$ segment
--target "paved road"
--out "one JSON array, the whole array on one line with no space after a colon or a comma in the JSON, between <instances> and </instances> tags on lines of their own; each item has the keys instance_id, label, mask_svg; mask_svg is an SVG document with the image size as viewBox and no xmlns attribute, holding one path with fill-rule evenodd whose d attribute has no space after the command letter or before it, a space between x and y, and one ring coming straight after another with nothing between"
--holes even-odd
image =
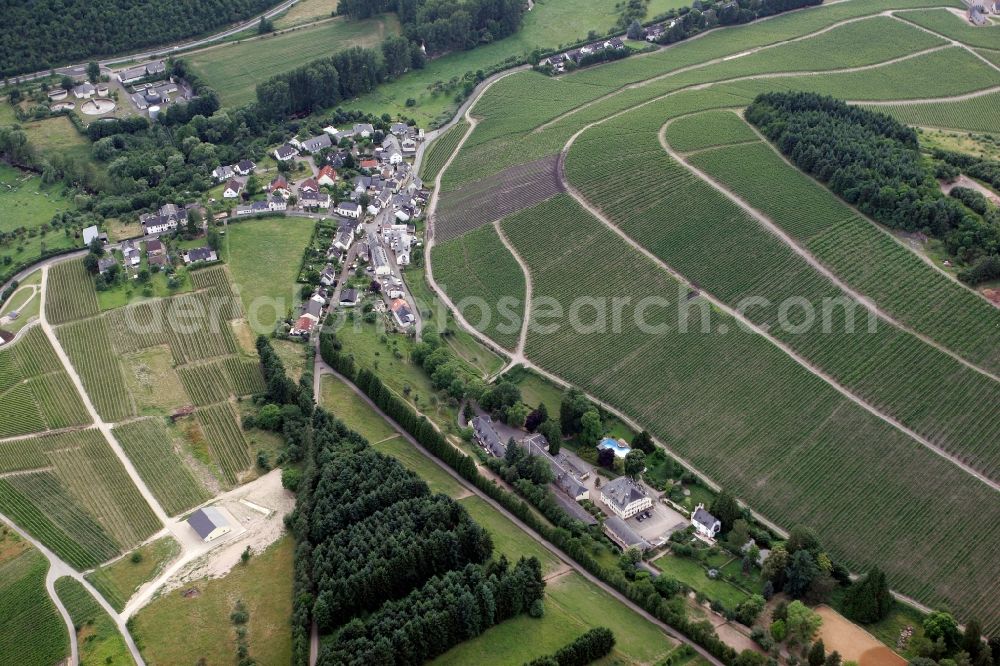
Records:
<instances>
[{"instance_id":1,"label":"paved road","mask_svg":"<svg viewBox=\"0 0 1000 666\"><path fill-rule=\"evenodd\" d=\"M213 43L247 29L255 27L259 22L261 17L271 18L291 7L301 0L286 0L270 10L222 31L203 38L177 44L158 47L139 52L117 56L107 59L98 61L102 68L109 68L111 65L133 61L139 61L156 57L166 56L193 48ZM54 69L57 75L79 76L85 73L87 63L62 66ZM23 81L46 77L50 74L50 69L9 78Z\"/></svg>"},{"instance_id":2,"label":"paved road","mask_svg":"<svg viewBox=\"0 0 1000 666\"><path fill-rule=\"evenodd\" d=\"M468 490L478 496L503 515L550 552L565 565L572 568L589 581L647 620L653 623L673 639L689 645L701 656L715 666L723 666L721 662L702 647L692 641L672 627L654 617L614 588L592 574L545 539L503 506L429 452L385 413L365 394L352 383L329 366L317 355L317 378L323 373L330 374L342 381L389 424L392 428L399 432L412 446L436 464Z\"/></svg>"}]
</instances>

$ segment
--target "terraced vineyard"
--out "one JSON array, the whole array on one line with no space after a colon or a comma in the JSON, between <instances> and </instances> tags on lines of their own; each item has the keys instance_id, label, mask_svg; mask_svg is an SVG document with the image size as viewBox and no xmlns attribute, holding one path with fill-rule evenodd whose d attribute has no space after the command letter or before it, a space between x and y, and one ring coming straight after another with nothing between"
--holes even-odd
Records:
<instances>
[{"instance_id":1,"label":"terraced vineyard","mask_svg":"<svg viewBox=\"0 0 1000 666\"><path fill-rule=\"evenodd\" d=\"M671 123L666 130L666 140L678 151L689 152L744 142L759 141L758 137L737 114L731 111L715 110L695 114L679 118Z\"/></svg>"},{"instance_id":2,"label":"terraced vineyard","mask_svg":"<svg viewBox=\"0 0 1000 666\"><path fill-rule=\"evenodd\" d=\"M1000 454L991 443L1000 440L1000 385L903 332L880 321L871 331L863 308L851 309L848 296L749 215L661 151L656 154L657 108L653 105L647 113L635 114L593 129L590 143L572 147L567 162L567 173L573 183L631 237L710 292L736 308L748 298L766 299L745 311L751 320L770 329L776 337L855 393L991 478L1000 478ZM792 235L807 236L854 215L839 200L784 163L764 144L748 144L698 153L691 161L711 171L724 173L740 193L791 228ZM654 185L630 177L639 163L654 168L660 177ZM612 144L623 151L621 162L607 160L606 156ZM635 132L624 137L618 128L627 121ZM798 326L810 316L823 324ZM706 210L717 227L705 227ZM747 153L760 159L757 167Z\"/></svg>"},{"instance_id":3,"label":"terraced vineyard","mask_svg":"<svg viewBox=\"0 0 1000 666\"><path fill-rule=\"evenodd\" d=\"M46 316L49 322L55 325L95 315L100 311L91 276L84 269L82 258L54 264L49 270L46 293Z\"/></svg>"},{"instance_id":4,"label":"terraced vineyard","mask_svg":"<svg viewBox=\"0 0 1000 666\"><path fill-rule=\"evenodd\" d=\"M0 663L30 666L50 666L68 658L70 649L66 626L45 589L45 579L49 564L43 555L31 547L21 552L12 558L0 561L0 617L4 618L0 625Z\"/></svg>"},{"instance_id":5,"label":"terraced vineyard","mask_svg":"<svg viewBox=\"0 0 1000 666\"><path fill-rule=\"evenodd\" d=\"M197 409L197 418L207 441L213 459L219 467L226 481L233 486L239 482L240 474L251 466L251 460L248 443L238 423L236 411L228 404L221 404Z\"/></svg>"},{"instance_id":6,"label":"terraced vineyard","mask_svg":"<svg viewBox=\"0 0 1000 666\"><path fill-rule=\"evenodd\" d=\"M79 569L89 568L133 547L161 527L99 431L91 429L43 436L0 445L0 491L0 512L15 521L63 559Z\"/></svg>"},{"instance_id":7,"label":"terraced vineyard","mask_svg":"<svg viewBox=\"0 0 1000 666\"><path fill-rule=\"evenodd\" d=\"M233 294L230 278L224 266L216 265L191 271L190 276L195 288L199 290L205 290L210 297L213 304L218 304L220 316L228 321L241 317L243 313L238 298Z\"/></svg>"},{"instance_id":8,"label":"terraced vineyard","mask_svg":"<svg viewBox=\"0 0 1000 666\"><path fill-rule=\"evenodd\" d=\"M993 93L959 101L915 104L897 104L879 105L878 110L889 114L901 121L911 125L955 129L991 133L1000 133L1000 118L996 112L1000 101L1000 92Z\"/></svg>"},{"instance_id":9,"label":"terraced vineyard","mask_svg":"<svg viewBox=\"0 0 1000 666\"><path fill-rule=\"evenodd\" d=\"M162 422L156 419L144 419L114 428L114 435L150 490L169 515L175 515L200 504L210 498L210 494L181 459L181 453L174 447L171 435Z\"/></svg>"},{"instance_id":10,"label":"terraced vineyard","mask_svg":"<svg viewBox=\"0 0 1000 666\"><path fill-rule=\"evenodd\" d=\"M997 494L956 462L1000 479L999 383L882 319L871 333L845 335L844 292L770 230L665 153L657 135L666 122L678 118L665 134L681 153L697 151L691 161L762 211L841 280L913 330L991 372L998 370L998 314L985 301L933 268L778 157L729 114L766 90L808 90L856 101L883 101L891 114L937 126L995 132L997 72L968 50L879 12L928 6L931 0L874 0L823 5L735 28L713 31L657 52L549 79L524 72L497 81L472 108L479 122L442 177L440 211L456 204L463 189L511 168L557 154L573 139L565 160L566 179L629 238L697 286L683 287L563 194L504 218L500 225L531 269L535 298L552 297L568 309L573 297L628 298L620 330L564 330L528 336L527 358L628 413L711 478L781 525L811 524L836 556L856 570L887 566L893 587L930 605L944 606L1000 630L1000 613L991 599L1000 589L1000 570L989 554L1000 540L1000 530L963 537L983 522L943 510L968 502L1000 516ZM466 247L472 233L434 248L433 275L454 300L468 292L490 299L521 293L497 280L475 284L483 263ZM829 333L788 333L777 327L779 304L794 295L816 304L832 299ZM749 296L763 296L769 304L746 308L750 320L768 326L782 347L743 330L696 294L701 288L733 307ZM820 371L953 457L941 457L876 414L870 413L816 375ZM668 303L645 311L656 332L638 331L631 316L644 296L665 298ZM513 259L492 241L490 260L506 265ZM780 44L861 16L872 16L792 43ZM962 101L923 104L926 99L967 95ZM784 312L793 329L803 318L793 308ZM807 368L794 362L784 347L806 360ZM684 312L689 333L680 334Z\"/></svg>"},{"instance_id":11,"label":"terraced vineyard","mask_svg":"<svg viewBox=\"0 0 1000 666\"><path fill-rule=\"evenodd\" d=\"M523 319L526 286L523 271L506 249L492 225L487 225L433 248L432 259L436 278L468 321L509 350L516 348ZM504 297L508 300L503 311L511 314L502 320L497 308Z\"/></svg>"},{"instance_id":12,"label":"terraced vineyard","mask_svg":"<svg viewBox=\"0 0 1000 666\"><path fill-rule=\"evenodd\" d=\"M207 405L223 401L232 396L244 396L253 394L263 390L264 386L259 364L255 361L236 357L178 368L178 372L186 391L196 405Z\"/></svg>"},{"instance_id":13,"label":"terraced vineyard","mask_svg":"<svg viewBox=\"0 0 1000 666\"><path fill-rule=\"evenodd\" d=\"M59 327L56 331L59 341L80 377L85 389L102 419L111 422L120 421L135 415L135 408L127 387L118 358L112 346L112 339L107 321L103 318L92 318Z\"/></svg>"},{"instance_id":14,"label":"terraced vineyard","mask_svg":"<svg viewBox=\"0 0 1000 666\"><path fill-rule=\"evenodd\" d=\"M0 437L7 437L89 423L89 417L75 388L62 367L52 347L41 328L36 326L26 331L18 342L11 347L0 350L0 401L5 406L0 412Z\"/></svg>"},{"instance_id":15,"label":"terraced vineyard","mask_svg":"<svg viewBox=\"0 0 1000 666\"><path fill-rule=\"evenodd\" d=\"M469 123L463 119L458 122L435 140L425 152L419 176L427 185L431 185L439 172L453 152L469 127Z\"/></svg>"},{"instance_id":16,"label":"terraced vineyard","mask_svg":"<svg viewBox=\"0 0 1000 666\"><path fill-rule=\"evenodd\" d=\"M987 26L971 26L967 20L946 9L929 9L925 10L900 12L898 17L968 45L996 49L1000 43L1000 26L995 25Z\"/></svg>"}]
</instances>

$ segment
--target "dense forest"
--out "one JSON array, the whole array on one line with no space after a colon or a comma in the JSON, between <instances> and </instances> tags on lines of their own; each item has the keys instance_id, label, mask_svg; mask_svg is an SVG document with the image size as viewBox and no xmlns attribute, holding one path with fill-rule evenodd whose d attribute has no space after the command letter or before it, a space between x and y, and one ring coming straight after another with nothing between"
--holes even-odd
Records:
<instances>
[{"instance_id":1,"label":"dense forest","mask_svg":"<svg viewBox=\"0 0 1000 666\"><path fill-rule=\"evenodd\" d=\"M429 55L447 51L471 49L480 44L487 43L509 36L520 28L525 3L521 0L339 0L337 12L354 19L366 18L387 11L395 11L400 19L404 34L409 40L423 45Z\"/></svg>"},{"instance_id":2,"label":"dense forest","mask_svg":"<svg viewBox=\"0 0 1000 666\"><path fill-rule=\"evenodd\" d=\"M787 156L800 168L826 184L836 193L862 212L890 228L923 233L943 240L949 252L963 262L974 266L992 260L1000 251L1000 226L995 217L979 215L957 199L945 196L924 156L920 152L916 132L887 115L851 106L839 100L810 93L783 92L761 94L746 110L746 119L755 125Z\"/></svg>"},{"instance_id":3,"label":"dense forest","mask_svg":"<svg viewBox=\"0 0 1000 666\"><path fill-rule=\"evenodd\" d=\"M522 559L511 567L505 558L492 559L493 543L488 533L471 519L462 505L444 494L432 495L426 483L396 460L372 449L366 440L323 409L313 408L308 376L297 385L288 378L281 361L266 338L256 341L266 385L259 414L244 423L283 432L287 444L283 460L305 463L303 472L292 466L283 473L283 485L298 493L295 511L286 519L295 534L294 663L308 663L310 626L314 621L323 633L336 632L336 638L323 647L319 664L421 664L504 620L525 612L541 616L544 584L538 559Z\"/></svg>"},{"instance_id":4,"label":"dense forest","mask_svg":"<svg viewBox=\"0 0 1000 666\"><path fill-rule=\"evenodd\" d=\"M277 4L277 0L172 0L168 2L136 2L132 0L9 0L3 3L3 19L0 23L0 76L5 77L42 70L91 58L130 52L144 47L165 44L202 34L216 28L254 16Z\"/></svg>"}]
</instances>

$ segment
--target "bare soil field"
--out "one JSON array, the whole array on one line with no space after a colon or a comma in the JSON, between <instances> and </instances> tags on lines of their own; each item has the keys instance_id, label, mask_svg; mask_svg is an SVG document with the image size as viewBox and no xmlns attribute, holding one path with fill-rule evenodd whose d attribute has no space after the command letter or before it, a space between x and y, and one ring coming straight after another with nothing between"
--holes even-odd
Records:
<instances>
[{"instance_id":1,"label":"bare soil field","mask_svg":"<svg viewBox=\"0 0 1000 666\"><path fill-rule=\"evenodd\" d=\"M840 653L844 661L853 661L862 666L905 666L906 660L879 641L861 627L851 622L828 606L823 605L814 609L823 619L818 635L823 641L828 652L836 651Z\"/></svg>"},{"instance_id":2,"label":"bare soil field","mask_svg":"<svg viewBox=\"0 0 1000 666\"><path fill-rule=\"evenodd\" d=\"M436 242L446 241L530 207L548 199L565 190L558 173L558 154L543 159L509 168L496 175L466 184L442 201L437 214L434 233Z\"/></svg>"}]
</instances>

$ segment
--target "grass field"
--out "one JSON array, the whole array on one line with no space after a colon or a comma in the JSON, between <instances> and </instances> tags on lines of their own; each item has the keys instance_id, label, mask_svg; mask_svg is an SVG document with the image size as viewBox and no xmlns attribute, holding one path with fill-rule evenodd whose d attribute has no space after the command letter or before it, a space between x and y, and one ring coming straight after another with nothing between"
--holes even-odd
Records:
<instances>
[{"instance_id":1,"label":"grass field","mask_svg":"<svg viewBox=\"0 0 1000 666\"><path fill-rule=\"evenodd\" d=\"M62 195L62 187L57 185L44 186L39 175L19 170L6 164L0 164L0 203L3 207L4 214L0 220L0 232L11 232L18 228L36 229L50 222L54 214L73 209L72 203ZM63 233L51 233L43 239L48 247L60 247L59 242ZM8 248L0 245L0 257L7 256Z\"/></svg>"},{"instance_id":2,"label":"grass field","mask_svg":"<svg viewBox=\"0 0 1000 666\"><path fill-rule=\"evenodd\" d=\"M255 99L255 86L274 76L323 57L327 57L338 51L357 46L369 48L375 47L386 37L398 34L400 25L393 14L361 21L348 21L342 18L262 38L230 43L201 51L184 57L213 89L217 90L225 107L240 106Z\"/></svg>"},{"instance_id":3,"label":"grass field","mask_svg":"<svg viewBox=\"0 0 1000 666\"><path fill-rule=\"evenodd\" d=\"M135 664L117 627L107 613L81 583L71 577L62 577L55 581L56 591L77 628L77 634L80 662L81 666L97 666L107 664Z\"/></svg>"},{"instance_id":4,"label":"grass field","mask_svg":"<svg viewBox=\"0 0 1000 666\"><path fill-rule=\"evenodd\" d=\"M322 379L321 387L320 404L373 444L398 435L396 431L359 396L350 388L335 376L325 375Z\"/></svg>"},{"instance_id":5,"label":"grass field","mask_svg":"<svg viewBox=\"0 0 1000 666\"><path fill-rule=\"evenodd\" d=\"M102 594L111 606L120 612L137 589L143 584L153 579L180 551L179 544L170 536L155 540L136 549L133 553L139 553L140 562L132 562L131 555L127 555L110 564L99 567L86 576L87 580Z\"/></svg>"},{"instance_id":6,"label":"grass field","mask_svg":"<svg viewBox=\"0 0 1000 666\"><path fill-rule=\"evenodd\" d=\"M481 636L460 645L431 662L436 665L456 665L473 664L495 665L524 663L544 654L550 654L592 627L603 626L612 629L617 640L609 663L654 664L677 645L651 623L639 617L605 593L587 582L575 571L558 577L547 583L545 598L545 615L540 619L518 616L486 631Z\"/></svg>"},{"instance_id":7,"label":"grass field","mask_svg":"<svg viewBox=\"0 0 1000 666\"><path fill-rule=\"evenodd\" d=\"M281 29L328 18L336 11L337 0L302 0L273 21L276 29Z\"/></svg>"},{"instance_id":8,"label":"grass field","mask_svg":"<svg viewBox=\"0 0 1000 666\"><path fill-rule=\"evenodd\" d=\"M156 346L120 356L126 384L130 393L135 400L138 416L168 416L180 407L190 404L190 400L185 392L174 366L174 360L169 348L165 346Z\"/></svg>"},{"instance_id":9,"label":"grass field","mask_svg":"<svg viewBox=\"0 0 1000 666\"><path fill-rule=\"evenodd\" d=\"M4 617L0 625L0 663L30 666L49 666L69 657L70 647L66 626L45 588L45 577L49 567L48 561L35 549L21 547L22 541L5 527L0 541L3 551L0 561L0 616Z\"/></svg>"},{"instance_id":10,"label":"grass field","mask_svg":"<svg viewBox=\"0 0 1000 666\"><path fill-rule=\"evenodd\" d=\"M424 69L403 76L393 82L380 86L376 90L345 106L377 114L383 113L402 114L415 119L423 126L436 121L440 123L450 118L458 104L454 99L457 88L446 84L460 79L468 72L484 71L509 59L520 59L536 48L553 48L585 40L590 30L602 35L616 23L618 14L612 3L602 0L538 0L531 11L525 14L522 27L517 33L502 40L468 51L452 53L430 61ZM411 97L416 105L408 108L405 103ZM671 0L656 0L656 4L663 5Z\"/></svg>"},{"instance_id":11,"label":"grass field","mask_svg":"<svg viewBox=\"0 0 1000 666\"><path fill-rule=\"evenodd\" d=\"M259 664L286 664L291 662L291 629L294 540L288 535L263 552L254 554L246 566L237 566L222 579L202 579L154 599L133 617L133 634L147 664L194 664L203 658L207 664L224 664L234 662L237 649L235 629L229 618L237 601L242 600L250 614L246 637L249 647L249 655ZM198 594L185 596L184 591L196 587Z\"/></svg>"},{"instance_id":12,"label":"grass field","mask_svg":"<svg viewBox=\"0 0 1000 666\"><path fill-rule=\"evenodd\" d=\"M169 515L175 515L200 504L211 496L182 461L180 448L174 441L161 419L144 419L119 426L114 429L114 435L135 466L140 475L153 494Z\"/></svg>"},{"instance_id":13,"label":"grass field","mask_svg":"<svg viewBox=\"0 0 1000 666\"><path fill-rule=\"evenodd\" d=\"M525 286L524 274L492 225L486 225L439 245L434 246L432 256L436 280L449 295L452 301L470 324L491 337L507 349L513 349L517 346L524 314Z\"/></svg>"},{"instance_id":14,"label":"grass field","mask_svg":"<svg viewBox=\"0 0 1000 666\"><path fill-rule=\"evenodd\" d=\"M315 222L309 219L288 217L252 221L228 226L223 252L252 330L256 333L268 334L272 332L277 321L285 316L297 303L300 289L296 282L303 250L309 242Z\"/></svg>"},{"instance_id":15,"label":"grass field","mask_svg":"<svg viewBox=\"0 0 1000 666\"><path fill-rule=\"evenodd\" d=\"M67 156L76 157L85 162L90 162L90 142L78 132L68 117L64 116L57 116L46 120L27 122L23 126L29 141L42 155L46 155L58 153Z\"/></svg>"}]
</instances>

